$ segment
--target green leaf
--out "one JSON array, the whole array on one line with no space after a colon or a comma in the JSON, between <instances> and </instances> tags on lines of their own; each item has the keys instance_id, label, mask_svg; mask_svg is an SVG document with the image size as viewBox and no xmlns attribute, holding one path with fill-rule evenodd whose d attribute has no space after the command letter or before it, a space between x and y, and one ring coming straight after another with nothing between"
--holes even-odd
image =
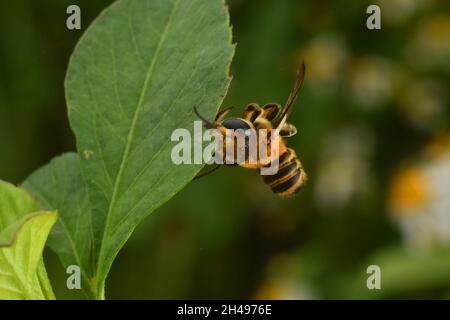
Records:
<instances>
[{"instance_id":1,"label":"green leaf","mask_svg":"<svg viewBox=\"0 0 450 320\"><path fill-rule=\"evenodd\" d=\"M64 266L75 265L80 267L82 279L82 290L90 297L94 298L96 294L95 280L92 266L93 236L91 225L91 210L85 183L81 173L78 154L74 153L69 153L54 159L48 164L34 173L24 182L23 187L39 199L43 208L48 209L59 209L59 218L49 236L48 242L49 247L58 254Z\"/></svg>"},{"instance_id":2,"label":"green leaf","mask_svg":"<svg viewBox=\"0 0 450 320\"><path fill-rule=\"evenodd\" d=\"M58 251L63 262L77 260L86 273L92 294L99 299L103 296L104 282L115 257L139 222L190 182L201 167L173 164L170 157L173 144L170 139L173 129L186 128L192 131L194 119L193 106L197 105L204 115L211 118L217 111L225 95L229 81L228 72L234 49L231 42L228 13L222 0L120 0L105 10L85 33L76 48L70 61L65 84L70 123L77 139L81 170L77 167L74 155L64 156L31 177L28 184L47 207L58 208L64 226L56 229L60 233L59 241L50 241L52 247L60 246ZM69 189L77 193L76 198L83 199L88 194L90 205L74 202L57 194ZM55 182L51 190L46 183L52 175ZM78 236L88 228L93 236ZM59 164L67 169L52 168Z\"/></svg>"},{"instance_id":3,"label":"green leaf","mask_svg":"<svg viewBox=\"0 0 450 320\"><path fill-rule=\"evenodd\" d=\"M46 273L42 257L42 252L49 232L57 218L57 212L36 212L38 206L31 197L24 191L8 183L0 181L0 299L54 299L54 295Z\"/></svg>"}]
</instances>

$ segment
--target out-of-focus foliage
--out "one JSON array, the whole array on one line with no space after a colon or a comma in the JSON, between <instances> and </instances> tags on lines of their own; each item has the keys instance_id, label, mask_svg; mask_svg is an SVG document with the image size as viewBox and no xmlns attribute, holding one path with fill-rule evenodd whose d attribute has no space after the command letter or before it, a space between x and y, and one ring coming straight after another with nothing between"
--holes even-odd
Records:
<instances>
[{"instance_id":1,"label":"out-of-focus foliage","mask_svg":"<svg viewBox=\"0 0 450 320\"><path fill-rule=\"evenodd\" d=\"M112 298L450 298L450 215L448 195L449 145L450 9L447 1L381 0L377 1L229 0L230 10L237 49L232 68L234 78L223 106L235 106L233 114L237 116L248 102L284 102L289 92L297 65L303 58L307 66L306 80L290 120L300 132L288 142L297 152L309 176L308 186L295 198L283 200L271 194L256 173L238 168L225 168L210 176L193 182L139 226L113 266L107 288ZM65 29L66 7L73 3L81 5L83 28L111 1L41 1L22 0L5 2L0 11L0 178L17 183L55 155L74 149L73 138L68 128L62 85L69 55L82 32ZM77 293L65 288L66 274L53 254L48 252L47 267L57 297L78 297ZM366 7L374 2L381 7L382 30L369 31L366 27ZM382 290L368 290L366 268L372 264L381 266Z\"/></svg>"}]
</instances>

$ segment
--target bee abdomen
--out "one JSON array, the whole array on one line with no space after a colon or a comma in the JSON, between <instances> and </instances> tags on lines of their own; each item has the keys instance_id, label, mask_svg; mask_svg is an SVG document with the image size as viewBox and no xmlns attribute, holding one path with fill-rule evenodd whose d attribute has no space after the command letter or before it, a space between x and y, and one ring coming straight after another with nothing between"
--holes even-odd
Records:
<instances>
[{"instance_id":1,"label":"bee abdomen","mask_svg":"<svg viewBox=\"0 0 450 320\"><path fill-rule=\"evenodd\" d=\"M274 185L270 185L273 192L283 197L289 197L294 195L300 191L304 187L306 180L306 173L301 167L293 176L288 179Z\"/></svg>"},{"instance_id":2,"label":"bee abdomen","mask_svg":"<svg viewBox=\"0 0 450 320\"><path fill-rule=\"evenodd\" d=\"M263 177L264 182L269 185L273 192L283 197L288 197L293 195L300 191L303 187L306 181L306 174L303 169L300 160L296 156L293 150L288 148L284 154L280 156L279 161L279 169L277 173L273 175L267 175Z\"/></svg>"}]
</instances>

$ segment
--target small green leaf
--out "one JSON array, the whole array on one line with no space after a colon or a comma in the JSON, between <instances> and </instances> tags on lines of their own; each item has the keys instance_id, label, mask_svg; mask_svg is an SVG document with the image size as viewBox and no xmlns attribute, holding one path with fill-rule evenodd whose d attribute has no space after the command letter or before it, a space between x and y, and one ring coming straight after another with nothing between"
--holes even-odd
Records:
<instances>
[{"instance_id":1,"label":"small green leaf","mask_svg":"<svg viewBox=\"0 0 450 320\"><path fill-rule=\"evenodd\" d=\"M36 212L38 206L31 197L24 191L8 183L0 181L0 299L54 299L54 295L49 282L42 259L42 252L49 232L57 218L57 212Z\"/></svg>"},{"instance_id":2,"label":"small green leaf","mask_svg":"<svg viewBox=\"0 0 450 320\"><path fill-rule=\"evenodd\" d=\"M138 223L192 180L201 166L175 165L171 160L171 133L178 128L186 128L192 131L194 119L193 106L197 105L205 116L214 117L225 95L229 81L228 73L234 49L232 45L228 14L223 0L120 0L104 11L86 32L78 44L70 61L65 85L70 124L76 136L79 158L70 154L58 159L29 178L25 186L33 192L47 208L57 208L62 218L49 244L60 256L64 264L75 261L83 270L85 282L89 283L89 295L99 298L103 297L105 279L115 257Z\"/></svg>"}]
</instances>

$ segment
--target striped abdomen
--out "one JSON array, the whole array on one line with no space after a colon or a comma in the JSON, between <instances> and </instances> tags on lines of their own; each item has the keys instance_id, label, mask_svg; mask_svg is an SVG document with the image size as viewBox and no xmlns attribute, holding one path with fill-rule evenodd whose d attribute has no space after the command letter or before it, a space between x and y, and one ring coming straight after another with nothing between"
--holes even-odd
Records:
<instances>
[{"instance_id":1,"label":"striped abdomen","mask_svg":"<svg viewBox=\"0 0 450 320\"><path fill-rule=\"evenodd\" d=\"M294 195L303 188L306 181L306 174L303 169L300 161L297 157L294 150L287 148L285 152L280 156L279 161L279 169L277 173L273 175L264 175L263 178L264 182L269 185L273 192L283 197L288 197Z\"/></svg>"}]
</instances>

